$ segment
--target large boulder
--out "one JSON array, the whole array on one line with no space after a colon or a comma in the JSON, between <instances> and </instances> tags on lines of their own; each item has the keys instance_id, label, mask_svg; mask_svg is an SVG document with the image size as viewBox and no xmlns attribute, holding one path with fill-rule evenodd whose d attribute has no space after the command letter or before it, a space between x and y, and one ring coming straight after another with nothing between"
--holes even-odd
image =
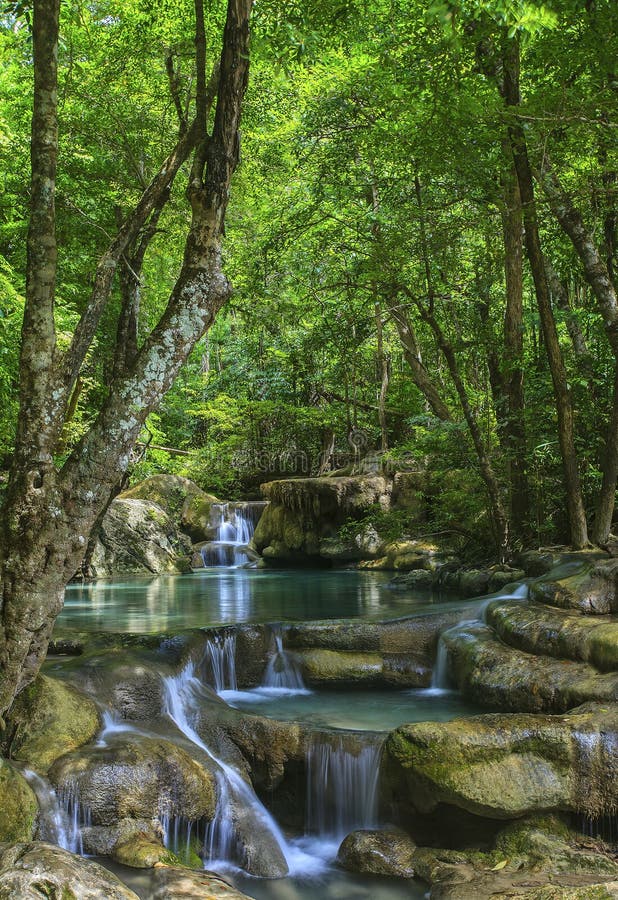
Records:
<instances>
[{"instance_id":1,"label":"large boulder","mask_svg":"<svg viewBox=\"0 0 618 900\"><path fill-rule=\"evenodd\" d=\"M161 474L152 476L137 484L120 495L120 499L131 499L144 500L157 505L165 512L178 529L186 533L194 543L212 539L211 514L211 504L220 502L216 497L203 491L191 480L177 475Z\"/></svg>"},{"instance_id":2,"label":"large boulder","mask_svg":"<svg viewBox=\"0 0 618 900\"><path fill-rule=\"evenodd\" d=\"M211 820L214 814L216 798L215 779L212 773L191 758L184 749L167 740L131 733L118 735L105 746L91 746L64 757L55 764L50 773L50 778L61 795L72 795L89 814L93 825L114 826L121 819L154 819L164 813L168 817L178 816L193 821L202 819Z\"/></svg>"},{"instance_id":3,"label":"large boulder","mask_svg":"<svg viewBox=\"0 0 618 900\"><path fill-rule=\"evenodd\" d=\"M177 559L190 553L191 543L187 537L183 540L173 521L161 506L149 500L124 497L119 497L112 502L102 522L89 566L91 574L98 578L122 574L151 574L180 573L176 563Z\"/></svg>"},{"instance_id":4,"label":"large boulder","mask_svg":"<svg viewBox=\"0 0 618 900\"><path fill-rule=\"evenodd\" d=\"M390 734L386 742L383 765L387 793L403 807L429 814L441 804L448 804L488 818L513 819L530 813L551 810L581 811L591 816L613 815L618 807L618 703L611 706L585 707L566 716L514 715L483 715L441 723L423 723L402 726Z\"/></svg>"},{"instance_id":5,"label":"large boulder","mask_svg":"<svg viewBox=\"0 0 618 900\"><path fill-rule=\"evenodd\" d=\"M20 773L16 771L10 763L0 757L0 833L0 842L27 841L33 837L38 810L38 805L36 797L29 785Z\"/></svg>"},{"instance_id":6,"label":"large boulder","mask_svg":"<svg viewBox=\"0 0 618 900\"><path fill-rule=\"evenodd\" d=\"M605 615L618 612L618 559L598 561L598 553L590 552L586 561L584 553L572 560L568 559L557 567L531 584L531 597L538 602L565 609L573 609L591 615Z\"/></svg>"},{"instance_id":7,"label":"large boulder","mask_svg":"<svg viewBox=\"0 0 618 900\"><path fill-rule=\"evenodd\" d=\"M405 832L398 830L383 831L379 830L359 830L351 833L343 840L338 852L338 861L345 869L364 874L409 878L414 877L413 860L416 844Z\"/></svg>"},{"instance_id":8,"label":"large boulder","mask_svg":"<svg viewBox=\"0 0 618 900\"><path fill-rule=\"evenodd\" d=\"M12 758L23 763L44 774L59 757L91 741L99 730L100 717L95 703L73 686L57 679L39 675L36 680L19 694L12 707L7 722L5 750L10 748Z\"/></svg>"},{"instance_id":9,"label":"large boulder","mask_svg":"<svg viewBox=\"0 0 618 900\"><path fill-rule=\"evenodd\" d=\"M539 712L545 711L554 712L566 711L587 701L613 702L618 700L618 672L603 673L587 663L530 654L510 647L501 642L490 627L476 622L446 631L441 637L447 648L449 674L454 682L465 695L484 706L505 710Z\"/></svg>"},{"instance_id":10,"label":"large boulder","mask_svg":"<svg viewBox=\"0 0 618 900\"><path fill-rule=\"evenodd\" d=\"M485 616L487 622L505 643L529 653L589 662L603 672L618 671L618 619L607 616L588 616L539 604L513 601L496 601L488 606Z\"/></svg>"},{"instance_id":11,"label":"large boulder","mask_svg":"<svg viewBox=\"0 0 618 900\"><path fill-rule=\"evenodd\" d=\"M54 845L41 842L32 842L0 846L0 900L40 900L44 897L56 900L138 900L138 896L110 872L98 864L74 855Z\"/></svg>"},{"instance_id":12,"label":"large boulder","mask_svg":"<svg viewBox=\"0 0 618 900\"><path fill-rule=\"evenodd\" d=\"M152 900L250 900L249 896L240 892L223 878L208 871L192 871L175 867L157 867L153 877L154 883L152 895Z\"/></svg>"},{"instance_id":13,"label":"large boulder","mask_svg":"<svg viewBox=\"0 0 618 900\"><path fill-rule=\"evenodd\" d=\"M276 562L304 562L318 559L331 560L342 552L348 555L349 547L338 548L333 543L340 526L348 520L359 519L377 505L386 510L390 502L391 482L381 475L360 475L294 479L274 481L262 485L262 492L269 502L257 526L252 544L268 560ZM380 537L363 533L357 543L353 540L352 556L359 559L363 553L379 553Z\"/></svg>"}]
</instances>

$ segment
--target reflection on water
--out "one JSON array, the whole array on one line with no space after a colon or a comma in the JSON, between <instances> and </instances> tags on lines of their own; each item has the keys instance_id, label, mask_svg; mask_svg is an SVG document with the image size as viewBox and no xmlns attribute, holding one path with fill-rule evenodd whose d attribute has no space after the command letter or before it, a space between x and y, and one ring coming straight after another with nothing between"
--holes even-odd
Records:
<instances>
[{"instance_id":1,"label":"reflection on water","mask_svg":"<svg viewBox=\"0 0 618 900\"><path fill-rule=\"evenodd\" d=\"M405 723L428 721L448 721L456 717L478 713L480 709L462 698L458 693L448 692L436 697L431 690L418 689L389 691L382 690L318 691L286 696L272 696L258 689L250 691L226 692L225 699L231 705L241 710L281 720L306 723L314 727L326 727L375 731L389 731Z\"/></svg>"},{"instance_id":2,"label":"reflection on water","mask_svg":"<svg viewBox=\"0 0 618 900\"><path fill-rule=\"evenodd\" d=\"M153 632L184 628L245 622L292 621L333 618L390 618L413 613L428 608L437 611L447 605L439 602L435 595L419 591L402 594L388 589L389 574L357 571L311 571L303 570L275 571L210 569L196 572L191 575L117 579L70 585L66 591L64 608L58 619L57 630Z\"/></svg>"}]
</instances>

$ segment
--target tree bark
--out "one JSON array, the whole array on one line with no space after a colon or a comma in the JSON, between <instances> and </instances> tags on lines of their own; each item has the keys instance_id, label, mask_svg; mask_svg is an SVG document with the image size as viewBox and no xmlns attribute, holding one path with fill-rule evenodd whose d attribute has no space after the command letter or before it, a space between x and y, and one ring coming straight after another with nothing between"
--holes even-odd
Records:
<instances>
[{"instance_id":1,"label":"tree bark","mask_svg":"<svg viewBox=\"0 0 618 900\"><path fill-rule=\"evenodd\" d=\"M504 205L502 213L503 240L504 244L506 300L504 320L504 381L507 400L507 413L504 431L504 442L508 459L511 490L511 515L513 532L525 542L529 535L530 505L530 491L527 469L523 356L524 349L523 312L523 246L522 237L523 227L521 201L516 175L511 166L504 183Z\"/></svg>"},{"instance_id":2,"label":"tree bark","mask_svg":"<svg viewBox=\"0 0 618 900\"><path fill-rule=\"evenodd\" d=\"M522 205L526 249L534 283L541 324L553 385L558 421L558 435L563 464L571 542L574 547L581 548L588 545L588 533L575 447L573 407L550 299L540 241L532 173L529 160L525 132L516 111L520 103L519 80L519 46L517 38L505 38L506 42L503 57L503 81L501 91L511 114L509 121L508 131Z\"/></svg>"},{"instance_id":3,"label":"tree bark","mask_svg":"<svg viewBox=\"0 0 618 900\"><path fill-rule=\"evenodd\" d=\"M617 376L614 380L612 407L601 466L603 475L601 488L597 502L593 534L594 541L602 546L606 543L610 534L615 502L616 485L618 477L618 296L608 267L585 224L582 216L561 184L547 157L538 176L559 224L570 239L583 265L585 276L591 287L604 323L604 328L614 357Z\"/></svg>"},{"instance_id":4,"label":"tree bark","mask_svg":"<svg viewBox=\"0 0 618 900\"><path fill-rule=\"evenodd\" d=\"M113 384L93 426L75 448L59 472L49 462L47 470L16 465L12 469L3 513L2 588L0 599L0 714L4 715L18 692L35 677L43 660L56 617L62 606L65 585L82 563L91 530L129 462L130 453L148 413L163 399L180 367L231 292L221 264L221 242L231 179L238 160L240 112L248 78L250 0L228 0L214 126L207 143L204 167L193 170L188 192L192 213L181 272L160 321L143 344L129 370ZM41 33L49 0L35 0L35 42L57 43L57 18L55 36ZM99 310L98 294L80 332L79 347ZM43 396L48 386L49 363L37 374L36 390ZM44 68L48 79L50 62L35 56L35 66ZM21 432L21 441L27 446L32 440L32 433ZM43 312L49 312L48 294L39 301ZM37 157L33 154L33 172L39 177ZM30 357L26 346L26 367Z\"/></svg>"},{"instance_id":5,"label":"tree bark","mask_svg":"<svg viewBox=\"0 0 618 900\"><path fill-rule=\"evenodd\" d=\"M381 449L384 453L388 448L388 434L386 412L386 400L390 378L390 360L384 348L382 312L380 304L376 302L375 307L376 328L377 336L377 354L378 368L380 376L380 387L378 401L378 413L381 435Z\"/></svg>"}]
</instances>

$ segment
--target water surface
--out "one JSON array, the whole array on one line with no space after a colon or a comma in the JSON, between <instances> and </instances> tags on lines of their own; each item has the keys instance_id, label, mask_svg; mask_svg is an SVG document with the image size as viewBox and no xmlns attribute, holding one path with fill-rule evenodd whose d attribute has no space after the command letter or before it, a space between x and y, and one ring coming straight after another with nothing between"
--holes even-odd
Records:
<instances>
[{"instance_id":1,"label":"water surface","mask_svg":"<svg viewBox=\"0 0 618 900\"><path fill-rule=\"evenodd\" d=\"M64 608L57 620L57 633L64 630L149 633L196 627L238 623L262 623L270 621L298 621L334 618L350 618L381 619L452 608L458 604L430 592L417 591L403 592L391 590L388 585L391 573L366 572L354 570L267 570L212 568L181 576L133 577L70 585L66 591Z\"/></svg>"}]
</instances>

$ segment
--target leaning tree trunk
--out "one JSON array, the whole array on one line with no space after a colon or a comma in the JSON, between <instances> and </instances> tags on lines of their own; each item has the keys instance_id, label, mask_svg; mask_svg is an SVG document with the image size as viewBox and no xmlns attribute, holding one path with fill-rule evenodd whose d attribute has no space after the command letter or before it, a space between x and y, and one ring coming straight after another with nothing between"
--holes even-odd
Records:
<instances>
[{"instance_id":1,"label":"leaning tree trunk","mask_svg":"<svg viewBox=\"0 0 618 900\"><path fill-rule=\"evenodd\" d=\"M563 230L569 237L582 263L586 278L592 289L602 316L605 330L614 357L616 372L618 376L618 295L608 266L586 226L582 216L561 184L547 157L538 176L555 215ZM603 476L601 489L597 503L594 527L594 541L602 545L606 543L610 533L613 516L618 475L618 377L615 376L612 408L601 465Z\"/></svg>"},{"instance_id":2,"label":"leaning tree trunk","mask_svg":"<svg viewBox=\"0 0 618 900\"><path fill-rule=\"evenodd\" d=\"M35 103L33 125L33 208L29 246L42 257L30 262L21 368L22 372L21 414L27 409L31 395L37 399L20 430L3 513L2 578L0 601L0 714L5 715L17 693L35 677L44 658L55 619L62 606L64 588L84 557L90 533L127 464L145 419L166 393L185 360L231 292L221 266L221 241L231 178L237 164L240 114L248 76L250 0L228 0L216 109L212 133L200 146L200 159L193 166L188 193L192 212L182 268L163 315L126 372L114 382L95 422L59 471L53 464L50 449L63 424L52 419L58 403L46 411L41 406L52 377L63 377L62 388L67 393L74 380L75 351L55 367L50 363L54 353L53 314L53 279L55 272L55 246L53 212L53 172L56 149L56 49L58 37L57 3L34 0ZM101 309L98 295L85 315L78 337L81 346Z\"/></svg>"},{"instance_id":3,"label":"leaning tree trunk","mask_svg":"<svg viewBox=\"0 0 618 900\"><path fill-rule=\"evenodd\" d=\"M553 385L558 421L558 435L563 465L570 530L570 541L575 548L588 546L588 533L575 447L573 410L571 394L563 361L547 283L539 233L532 172L529 160L525 132L516 111L520 101L519 82L519 45L516 38L508 39L503 58L503 79L502 92L511 113L508 130L523 210L525 245L534 283L541 324Z\"/></svg>"}]
</instances>

